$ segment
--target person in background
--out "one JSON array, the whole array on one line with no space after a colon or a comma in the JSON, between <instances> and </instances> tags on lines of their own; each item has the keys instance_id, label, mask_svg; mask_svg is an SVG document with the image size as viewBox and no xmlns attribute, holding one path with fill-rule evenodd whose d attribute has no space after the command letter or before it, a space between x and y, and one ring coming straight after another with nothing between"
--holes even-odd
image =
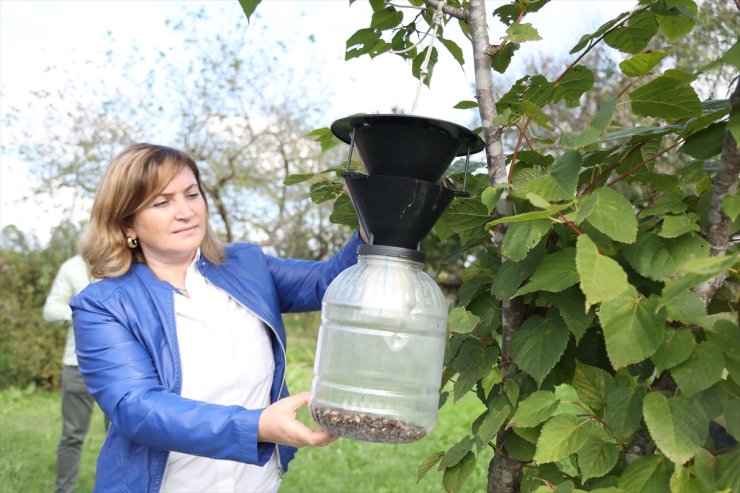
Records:
<instances>
[{"instance_id":1,"label":"person in background","mask_svg":"<svg viewBox=\"0 0 740 493\"><path fill-rule=\"evenodd\" d=\"M68 304L73 297L89 284L91 279L86 264L79 254L63 262L57 274L43 308L43 317L48 322L57 322L66 324L68 328L63 358L61 391L62 401L62 431L57 451L55 493L71 493L75 491L77 483L83 444L88 430L94 404L94 400L88 391L79 372L78 363L75 353L75 343L72 325L72 311Z\"/></svg>"},{"instance_id":2,"label":"person in background","mask_svg":"<svg viewBox=\"0 0 740 493\"><path fill-rule=\"evenodd\" d=\"M88 388L112 423L98 460L95 490L149 492L275 492L298 446L323 446L337 438L323 430L310 428L296 419L296 411L308 402L308 391L290 397L285 382L286 336L280 313L319 310L325 289L342 270L356 263L356 249L362 241L357 232L333 257L323 262L277 258L250 244L239 243L223 246L209 225L209 215L198 168L188 155L170 147L138 143L122 151L110 164L98 188L89 225L80 247L96 281L71 301L80 368Z\"/></svg>"}]
</instances>

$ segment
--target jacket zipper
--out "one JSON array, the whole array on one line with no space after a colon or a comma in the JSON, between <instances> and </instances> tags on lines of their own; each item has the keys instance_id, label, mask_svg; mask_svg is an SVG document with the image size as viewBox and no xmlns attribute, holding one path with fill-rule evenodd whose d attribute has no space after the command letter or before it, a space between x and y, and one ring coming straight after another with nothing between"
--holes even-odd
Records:
<instances>
[{"instance_id":1,"label":"jacket zipper","mask_svg":"<svg viewBox=\"0 0 740 493\"><path fill-rule=\"evenodd\" d=\"M283 356L284 368L278 393L276 398L279 400L285 384L285 371L287 368L287 352L276 330L267 322L253 311L247 307L233 296L224 290L225 293L246 310L262 322L272 333L279 345ZM286 474L281 461L278 444L275 444L275 453L277 461L278 475L281 480L285 478Z\"/></svg>"},{"instance_id":2,"label":"jacket zipper","mask_svg":"<svg viewBox=\"0 0 740 493\"><path fill-rule=\"evenodd\" d=\"M250 313L262 322L272 333L279 345L283 356L284 368L278 393L276 398L279 400L285 384L285 375L287 367L287 352L277 332L270 324L239 300L227 290L221 287L211 279L203 273L202 269L198 269L203 277L216 287L224 292L232 299ZM275 447L275 453L277 461L278 475L281 480L285 478L286 474L281 461L279 450L279 446L276 442ZM202 259L199 263L201 267L206 267L206 264Z\"/></svg>"}]
</instances>

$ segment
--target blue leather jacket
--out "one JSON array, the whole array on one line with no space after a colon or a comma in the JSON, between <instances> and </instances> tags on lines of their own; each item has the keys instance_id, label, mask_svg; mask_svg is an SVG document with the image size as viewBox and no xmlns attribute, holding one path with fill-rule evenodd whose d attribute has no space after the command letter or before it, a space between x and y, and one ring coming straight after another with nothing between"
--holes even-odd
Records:
<instances>
[{"instance_id":1,"label":"blue leather jacket","mask_svg":"<svg viewBox=\"0 0 740 493\"><path fill-rule=\"evenodd\" d=\"M169 451L262 465L267 462L275 449L275 444L257 442L258 422L263 410L210 404L180 397L182 379L175 322L174 289L169 283L158 280L146 264L134 264L126 275L91 284L71 301L79 367L89 390L112 423L98 458L95 492L158 492L161 486ZM258 247L246 244L228 245L225 263L217 266L202 257L196 265L210 282L224 290L263 321L271 330L275 367L271 396L272 403L289 394L284 381L286 336L280 313L319 310L325 289L341 271L356 262L356 251L361 241L356 232L346 245L329 260L322 262L278 258L267 255ZM285 471L296 450L282 444L278 449L281 469Z\"/></svg>"}]
</instances>

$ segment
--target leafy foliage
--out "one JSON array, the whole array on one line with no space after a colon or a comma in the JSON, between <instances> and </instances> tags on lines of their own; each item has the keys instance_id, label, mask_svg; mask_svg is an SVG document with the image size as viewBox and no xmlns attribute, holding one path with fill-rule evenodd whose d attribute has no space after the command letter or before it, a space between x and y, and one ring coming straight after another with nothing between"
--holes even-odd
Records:
<instances>
[{"instance_id":1,"label":"leafy foliage","mask_svg":"<svg viewBox=\"0 0 740 493\"><path fill-rule=\"evenodd\" d=\"M512 131L520 136L500 160L508 164L508 184L490 183L477 177L467 181L471 198L455 200L432 231L435 246L452 245L447 260L464 266L455 306L451 309L444 377L455 400L473 391L487 408L455 446L431 457L420 466L419 477L437 466L447 492L462 491L483 447L496 450L490 472L503 462L524 476L520 483L501 487L502 478L489 476L489 491L720 491L740 489L738 438L740 391L740 331L737 321L739 256L730 240L738 231L738 186L720 189L723 169L737 170L737 104L726 99L701 101L698 80L719 67L737 68L737 42L714 25L722 50L705 53L700 65L677 67L673 54L706 16L694 0L641 0L632 11L621 14L581 38L570 54L580 54L555 78L542 73L520 77L496 101L493 115L484 108L487 102L462 98L455 108L478 108L500 132ZM391 52L414 63L424 46L417 43L438 2L409 2L421 10L402 9L395 3L375 0L370 26L359 30L348 39L346 58ZM544 1L516 1L498 8L492 13L508 27L500 45L490 47L491 69L504 74L521 44L540 37L534 25L521 21L530 12L553 7ZM616 50L626 83L610 88L608 94L579 125L562 125L562 106L574 111L594 87L599 69L582 56L604 44ZM459 14L473 8L465 2L449 1L437 36L454 61L462 65L467 57L444 34L455 16L465 36L469 36L471 18ZM353 212L335 180L337 218L348 224ZM726 227L721 237L710 235L718 216ZM462 181L461 172L453 167L446 178L453 185Z\"/></svg>"},{"instance_id":2,"label":"leafy foliage","mask_svg":"<svg viewBox=\"0 0 740 493\"><path fill-rule=\"evenodd\" d=\"M62 357L68 328L64 325L45 322L42 316L42 308L59 266L75 253L80 227L69 222L63 222L53 232L49 244L43 249L39 247L33 237L28 237L13 226L3 228L0 244L0 388L14 387L24 388L30 385L48 389L58 388L61 376Z\"/></svg>"}]
</instances>

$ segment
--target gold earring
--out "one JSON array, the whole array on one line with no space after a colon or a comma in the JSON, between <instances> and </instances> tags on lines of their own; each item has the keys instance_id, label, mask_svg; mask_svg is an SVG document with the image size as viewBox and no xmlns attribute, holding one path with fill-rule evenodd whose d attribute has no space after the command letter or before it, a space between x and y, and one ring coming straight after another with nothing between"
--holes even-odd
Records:
<instances>
[{"instance_id":1,"label":"gold earring","mask_svg":"<svg viewBox=\"0 0 740 493\"><path fill-rule=\"evenodd\" d=\"M130 236L128 236L126 241L128 246L130 249L134 249L137 248L139 243L137 239Z\"/></svg>"}]
</instances>

